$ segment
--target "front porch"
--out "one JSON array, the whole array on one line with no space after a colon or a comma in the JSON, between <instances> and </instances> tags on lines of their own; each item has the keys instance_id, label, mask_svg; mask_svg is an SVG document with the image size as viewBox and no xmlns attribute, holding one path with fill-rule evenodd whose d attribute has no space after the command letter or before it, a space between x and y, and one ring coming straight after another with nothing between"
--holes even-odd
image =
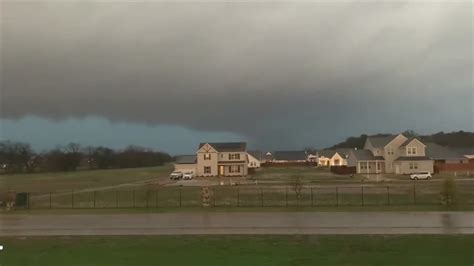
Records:
<instances>
[{"instance_id":1,"label":"front porch","mask_svg":"<svg viewBox=\"0 0 474 266\"><path fill-rule=\"evenodd\" d=\"M245 162L241 162L237 163L219 163L218 166L218 176L221 177L243 176L246 176L248 172L247 165Z\"/></svg>"},{"instance_id":2,"label":"front porch","mask_svg":"<svg viewBox=\"0 0 474 266\"><path fill-rule=\"evenodd\" d=\"M384 173L385 171L385 161L375 160L373 161L359 161L357 164L357 173L366 174L375 174Z\"/></svg>"}]
</instances>

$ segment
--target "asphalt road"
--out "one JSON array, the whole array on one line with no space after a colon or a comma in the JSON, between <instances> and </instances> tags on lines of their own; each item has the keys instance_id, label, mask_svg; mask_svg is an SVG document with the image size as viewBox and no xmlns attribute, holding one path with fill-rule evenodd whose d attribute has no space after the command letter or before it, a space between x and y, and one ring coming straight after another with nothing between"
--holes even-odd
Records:
<instances>
[{"instance_id":1,"label":"asphalt road","mask_svg":"<svg viewBox=\"0 0 474 266\"><path fill-rule=\"evenodd\" d=\"M170 235L193 234L474 234L474 212L276 212L258 213L254 212L242 213L174 213L152 214L80 214L76 215L8 214L0 215L0 236L42 236L65 235Z\"/></svg>"}]
</instances>

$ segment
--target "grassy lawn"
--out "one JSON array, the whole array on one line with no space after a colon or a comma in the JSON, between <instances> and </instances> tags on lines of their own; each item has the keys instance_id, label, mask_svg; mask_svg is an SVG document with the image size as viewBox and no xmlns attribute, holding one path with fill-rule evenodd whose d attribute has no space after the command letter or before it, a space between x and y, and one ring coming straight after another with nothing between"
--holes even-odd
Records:
<instances>
[{"instance_id":1,"label":"grassy lawn","mask_svg":"<svg viewBox=\"0 0 474 266\"><path fill-rule=\"evenodd\" d=\"M336 175L330 172L329 168L307 167L269 167L267 168L260 168L253 174L249 178L252 180L257 180L260 182L271 184L271 183L278 184L290 184L296 176L300 177L302 182L307 183L337 183L341 182L352 183L359 183L365 178L361 176L350 177L349 175Z\"/></svg>"},{"instance_id":2,"label":"grassy lawn","mask_svg":"<svg viewBox=\"0 0 474 266\"><path fill-rule=\"evenodd\" d=\"M6 238L1 240L5 248L0 254L0 265L7 266L47 265L49 266L62 265L76 266L83 265L93 266L145 265L261 265L386 265L472 265L474 261L474 236L451 236L425 235L423 236L141 236L43 237Z\"/></svg>"},{"instance_id":3,"label":"grassy lawn","mask_svg":"<svg viewBox=\"0 0 474 266\"><path fill-rule=\"evenodd\" d=\"M0 190L29 191L47 192L51 191L70 190L75 189L75 190L98 187L110 186L141 181L161 177L167 177L174 167L170 164L164 166L143 168L116 169L104 170L84 170L73 172L45 173L24 174L0 175Z\"/></svg>"}]
</instances>

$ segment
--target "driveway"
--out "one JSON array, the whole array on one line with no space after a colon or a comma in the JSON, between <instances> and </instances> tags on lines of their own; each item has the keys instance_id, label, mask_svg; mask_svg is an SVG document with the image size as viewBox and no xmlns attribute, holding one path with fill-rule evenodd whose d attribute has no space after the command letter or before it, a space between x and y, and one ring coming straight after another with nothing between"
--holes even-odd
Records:
<instances>
[{"instance_id":1,"label":"driveway","mask_svg":"<svg viewBox=\"0 0 474 266\"><path fill-rule=\"evenodd\" d=\"M0 215L0 236L39 236L62 235L170 235L193 234L474 234L474 212L276 212L258 213L254 212L210 213L174 213L152 214L103 214L43 215L39 214L25 215L8 214Z\"/></svg>"}]
</instances>

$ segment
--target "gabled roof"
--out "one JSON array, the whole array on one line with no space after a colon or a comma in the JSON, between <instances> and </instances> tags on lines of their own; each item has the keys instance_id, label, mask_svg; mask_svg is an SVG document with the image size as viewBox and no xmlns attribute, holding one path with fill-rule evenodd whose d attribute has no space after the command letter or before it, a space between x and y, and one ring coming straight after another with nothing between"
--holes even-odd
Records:
<instances>
[{"instance_id":1,"label":"gabled roof","mask_svg":"<svg viewBox=\"0 0 474 266\"><path fill-rule=\"evenodd\" d=\"M339 148L337 149L333 149L338 153L342 156L342 157L347 158L351 152L352 151L355 149L345 148Z\"/></svg>"},{"instance_id":2,"label":"gabled roof","mask_svg":"<svg viewBox=\"0 0 474 266\"><path fill-rule=\"evenodd\" d=\"M197 156L195 155L179 155L181 156L176 156L175 163L178 164L195 164L197 161Z\"/></svg>"},{"instance_id":3,"label":"gabled roof","mask_svg":"<svg viewBox=\"0 0 474 266\"><path fill-rule=\"evenodd\" d=\"M251 151L247 151L248 155L249 154L256 159L261 161L262 160L264 159L265 155L265 154L260 151L253 150Z\"/></svg>"},{"instance_id":4,"label":"gabled roof","mask_svg":"<svg viewBox=\"0 0 474 266\"><path fill-rule=\"evenodd\" d=\"M273 154L273 159L276 160L296 161L301 160L307 160L307 155L305 151L275 151Z\"/></svg>"},{"instance_id":5,"label":"gabled roof","mask_svg":"<svg viewBox=\"0 0 474 266\"><path fill-rule=\"evenodd\" d=\"M211 146L216 150L220 152L239 152L246 151L246 143L244 142L224 142L212 143L209 142L205 143L200 143L199 148L199 149L203 147L205 144L209 144Z\"/></svg>"},{"instance_id":6,"label":"gabled roof","mask_svg":"<svg viewBox=\"0 0 474 266\"><path fill-rule=\"evenodd\" d=\"M422 144L426 146L422 141L417 138L413 137L409 137L405 142L401 144L401 147L405 147L406 146L414 140L416 140L420 142Z\"/></svg>"},{"instance_id":7,"label":"gabled roof","mask_svg":"<svg viewBox=\"0 0 474 266\"><path fill-rule=\"evenodd\" d=\"M379 160L377 161L382 161L385 159L381 156L374 156L370 150L367 150L364 149L360 150L355 150L351 151L351 153L357 161L372 161Z\"/></svg>"},{"instance_id":8,"label":"gabled roof","mask_svg":"<svg viewBox=\"0 0 474 266\"><path fill-rule=\"evenodd\" d=\"M371 141L370 142L374 148L382 148L386 146L388 144L399 135L388 135L390 136L372 137L367 137L367 141Z\"/></svg>"},{"instance_id":9,"label":"gabled roof","mask_svg":"<svg viewBox=\"0 0 474 266\"><path fill-rule=\"evenodd\" d=\"M464 154L460 153L460 151L451 148L445 147L435 143L427 143L426 146L425 150L426 156L430 157L431 159L438 160L447 160L452 159L456 160L465 159Z\"/></svg>"},{"instance_id":10,"label":"gabled roof","mask_svg":"<svg viewBox=\"0 0 474 266\"><path fill-rule=\"evenodd\" d=\"M331 158L335 155L336 151L334 150L319 150L318 152L318 156L326 157L327 158Z\"/></svg>"}]
</instances>

